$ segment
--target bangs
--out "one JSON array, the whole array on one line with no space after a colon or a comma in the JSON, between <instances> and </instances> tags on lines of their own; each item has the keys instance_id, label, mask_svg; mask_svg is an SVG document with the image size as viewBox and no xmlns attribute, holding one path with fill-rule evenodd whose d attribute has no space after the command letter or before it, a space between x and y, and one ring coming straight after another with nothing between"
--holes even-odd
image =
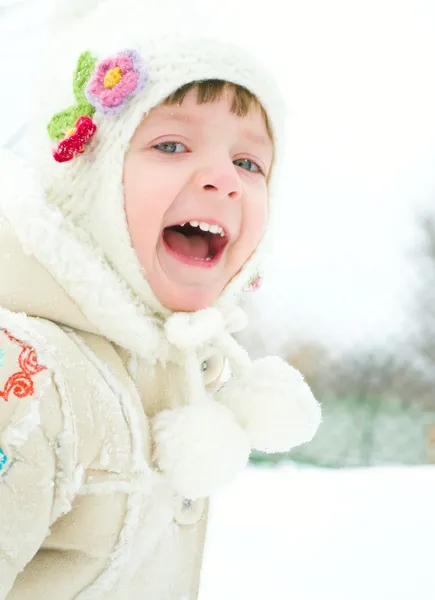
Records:
<instances>
[{"instance_id":1,"label":"bangs","mask_svg":"<svg viewBox=\"0 0 435 600\"><path fill-rule=\"evenodd\" d=\"M268 118L264 109L256 96L243 86L222 80L211 79L202 81L195 81L182 86L169 96L163 103L165 105L181 105L186 95L195 87L197 91L197 104L203 104L217 102L221 99L223 94L227 94L231 92L233 96L230 110L234 114L240 117L246 117L249 113L252 107L260 109L266 126L269 137L273 142L273 137Z\"/></svg>"}]
</instances>

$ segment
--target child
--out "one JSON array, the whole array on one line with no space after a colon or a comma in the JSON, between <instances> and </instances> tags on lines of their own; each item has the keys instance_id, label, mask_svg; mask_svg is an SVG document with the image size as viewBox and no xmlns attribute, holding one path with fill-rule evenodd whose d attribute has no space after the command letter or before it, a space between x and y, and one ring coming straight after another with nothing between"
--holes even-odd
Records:
<instances>
[{"instance_id":1,"label":"child","mask_svg":"<svg viewBox=\"0 0 435 600\"><path fill-rule=\"evenodd\" d=\"M270 452L285 451L312 438L320 421L319 407L299 373L274 356L253 363L231 335L245 326L245 316L237 304L241 291L258 284L257 272L267 241L273 199L269 192L280 155L281 107L269 75L237 47L217 39L171 34L153 19L147 2L82 2L52 45L51 61L38 69L40 100L35 99L35 148L32 173L6 155L1 156L0 231L1 258L0 265L0 600L92 600L177 600L197 598L209 496L242 470L252 448ZM232 377L224 384L222 374L227 361Z\"/></svg>"}]
</instances>

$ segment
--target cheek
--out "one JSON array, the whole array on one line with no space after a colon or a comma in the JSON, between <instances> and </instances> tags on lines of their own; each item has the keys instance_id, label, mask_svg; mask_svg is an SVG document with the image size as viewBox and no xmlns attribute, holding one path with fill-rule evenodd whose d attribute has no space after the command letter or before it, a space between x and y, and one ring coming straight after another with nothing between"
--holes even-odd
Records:
<instances>
[{"instance_id":1,"label":"cheek","mask_svg":"<svg viewBox=\"0 0 435 600\"><path fill-rule=\"evenodd\" d=\"M167 188L168 177L159 177L157 173L142 161L136 158L126 159L124 171L124 193L125 211L131 237L135 246L138 240L146 238L154 241L159 235L164 214L168 207L170 194Z\"/></svg>"},{"instance_id":2,"label":"cheek","mask_svg":"<svg viewBox=\"0 0 435 600\"><path fill-rule=\"evenodd\" d=\"M258 243L266 230L268 218L268 201L267 194L266 192L257 196L251 198L246 204L244 213L244 218L246 226L246 233L251 243L256 244Z\"/></svg>"}]
</instances>

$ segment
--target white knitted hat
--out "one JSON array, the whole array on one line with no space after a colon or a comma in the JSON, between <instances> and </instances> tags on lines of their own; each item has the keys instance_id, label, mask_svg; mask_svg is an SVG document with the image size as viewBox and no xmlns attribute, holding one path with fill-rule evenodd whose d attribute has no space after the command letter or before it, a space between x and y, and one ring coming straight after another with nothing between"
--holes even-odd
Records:
<instances>
[{"instance_id":1,"label":"white knitted hat","mask_svg":"<svg viewBox=\"0 0 435 600\"><path fill-rule=\"evenodd\" d=\"M244 49L226 40L222 32L213 31L209 18L197 12L193 15L185 3L149 0L68 0L57 3L55 29L57 33L49 47L45 64L41 65L38 81L36 108L32 120L35 152L32 157L48 197L74 224L100 248L111 265L147 307L149 313L168 313L155 297L144 277L141 266L131 245L125 216L122 180L124 157L130 141L143 116L181 86L198 80L220 79L244 86L259 99L268 116L275 142L275 163L269 188L271 209L273 209L274 183L282 153L283 107L275 82ZM242 270L227 286L216 304L226 303L256 277L271 228ZM120 65L123 75L120 81L109 90L101 84L104 74ZM70 146L82 147L84 141L85 152L75 154L73 159L59 164L53 157L53 150L58 146L63 157L70 152ZM76 134L65 140L75 126Z\"/></svg>"}]
</instances>

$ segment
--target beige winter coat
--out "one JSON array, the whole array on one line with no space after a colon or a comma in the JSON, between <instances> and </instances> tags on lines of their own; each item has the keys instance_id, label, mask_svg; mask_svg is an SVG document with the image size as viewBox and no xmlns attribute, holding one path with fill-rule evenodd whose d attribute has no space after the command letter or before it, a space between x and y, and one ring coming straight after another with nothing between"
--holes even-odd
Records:
<instances>
[{"instance_id":1,"label":"beige winter coat","mask_svg":"<svg viewBox=\"0 0 435 600\"><path fill-rule=\"evenodd\" d=\"M207 518L207 502L199 500L191 502L175 494L163 478L149 470L151 447L148 418L172 403L183 402L175 365L168 366L165 373L142 362L101 335L57 282L35 258L25 254L10 225L2 218L0 230L0 348L3 357L0 372L0 445L6 462L0 474L0 598L11 600L68 600L76 598L171 600L193 599L197 597ZM223 363L216 354L204 365L204 383L209 387L217 384Z\"/></svg>"}]
</instances>

